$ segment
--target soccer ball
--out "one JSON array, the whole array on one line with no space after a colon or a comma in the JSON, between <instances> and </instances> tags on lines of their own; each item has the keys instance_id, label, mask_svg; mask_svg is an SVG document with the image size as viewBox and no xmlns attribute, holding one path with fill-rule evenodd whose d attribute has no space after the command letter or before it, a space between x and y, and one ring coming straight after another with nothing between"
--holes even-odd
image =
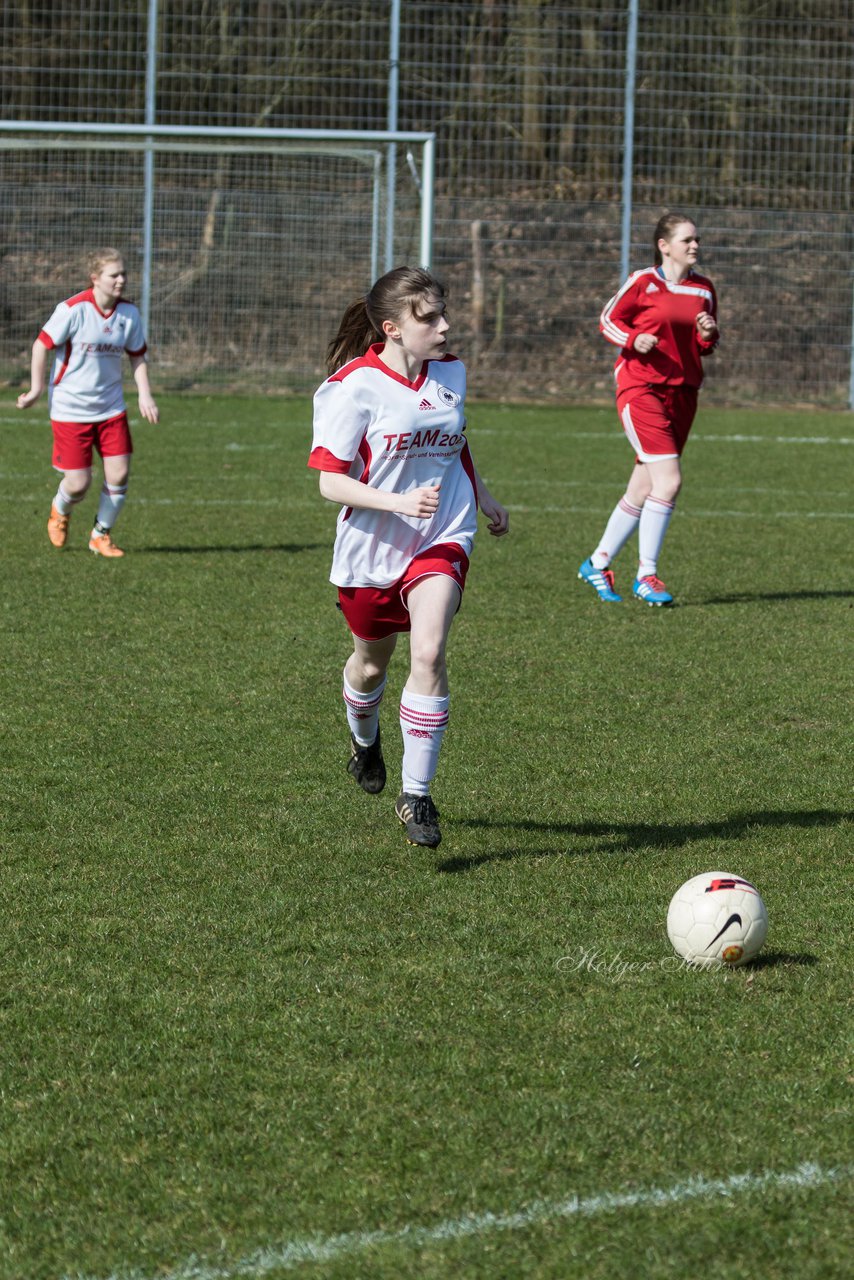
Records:
<instances>
[{"instance_id":1,"label":"soccer ball","mask_svg":"<svg viewBox=\"0 0 854 1280\"><path fill-rule=\"evenodd\" d=\"M690 964L705 967L741 965L755 958L764 943L768 926L768 917L764 903L756 887L746 880L728 872L712 871L691 878L680 887L670 901L666 924L668 936L676 952Z\"/></svg>"}]
</instances>

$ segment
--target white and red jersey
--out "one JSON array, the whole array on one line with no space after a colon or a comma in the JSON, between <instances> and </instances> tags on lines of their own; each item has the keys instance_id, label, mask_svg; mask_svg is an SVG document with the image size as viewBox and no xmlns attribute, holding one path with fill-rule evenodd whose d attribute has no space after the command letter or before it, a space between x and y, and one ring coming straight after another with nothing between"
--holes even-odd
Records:
<instances>
[{"instance_id":1,"label":"white and red jersey","mask_svg":"<svg viewBox=\"0 0 854 1280\"><path fill-rule=\"evenodd\" d=\"M146 346L140 313L133 303L120 300L111 312L103 312L96 303L93 290L88 289L59 304L38 336L45 346L56 351L48 392L51 417L57 421L76 422L99 422L125 411L122 383L122 358L125 352L131 356L144 355Z\"/></svg>"},{"instance_id":2,"label":"white and red jersey","mask_svg":"<svg viewBox=\"0 0 854 1280\"><path fill-rule=\"evenodd\" d=\"M477 525L476 475L466 439L464 409L466 375L463 363L451 355L425 362L413 383L393 371L380 358L381 342L341 368L321 385L314 397L313 443L308 465L316 470L345 474L376 489L401 494L420 487L440 485L439 506L431 518L418 518L385 511L346 507L339 513L330 580L339 587L387 586L398 580L416 555L440 543L455 542L469 555Z\"/></svg>"},{"instance_id":3,"label":"white and red jersey","mask_svg":"<svg viewBox=\"0 0 854 1280\"><path fill-rule=\"evenodd\" d=\"M717 320L717 298L711 281L692 270L681 284L673 284L666 279L660 267L653 266L633 273L602 311L599 327L605 338L622 350L614 368L618 394L633 387L653 384L684 385L698 388L703 382L702 356L712 351L717 343L717 336L709 343L701 338L696 326L696 316L704 310ZM634 340L641 333L652 333L658 338L658 343L649 353L641 354L633 348Z\"/></svg>"}]
</instances>

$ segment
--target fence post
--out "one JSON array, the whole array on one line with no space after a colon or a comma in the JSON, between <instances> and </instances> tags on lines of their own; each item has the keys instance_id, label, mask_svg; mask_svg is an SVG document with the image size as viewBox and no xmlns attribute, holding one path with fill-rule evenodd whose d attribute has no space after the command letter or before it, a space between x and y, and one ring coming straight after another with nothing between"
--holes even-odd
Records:
<instances>
[{"instance_id":1,"label":"fence post","mask_svg":"<svg viewBox=\"0 0 854 1280\"><path fill-rule=\"evenodd\" d=\"M620 282L625 281L629 274L632 215L633 150L638 17L639 0L628 0L628 20L624 96L624 128L623 151L621 250L620 267Z\"/></svg>"},{"instance_id":2,"label":"fence post","mask_svg":"<svg viewBox=\"0 0 854 1280\"><path fill-rule=\"evenodd\" d=\"M153 138L149 137L144 157L143 230L143 254L140 308L145 335L149 336L153 242L153 209L154 163ZM145 92L145 124L156 125L157 34L158 20L158 0L149 0L148 13Z\"/></svg>"},{"instance_id":3,"label":"fence post","mask_svg":"<svg viewBox=\"0 0 854 1280\"><path fill-rule=\"evenodd\" d=\"M400 17L400 0L392 0L389 49L389 62L387 130L394 132L398 129ZM394 264L394 243L396 188L396 146L392 145L388 150L387 161L386 251L385 271L391 270Z\"/></svg>"}]
</instances>

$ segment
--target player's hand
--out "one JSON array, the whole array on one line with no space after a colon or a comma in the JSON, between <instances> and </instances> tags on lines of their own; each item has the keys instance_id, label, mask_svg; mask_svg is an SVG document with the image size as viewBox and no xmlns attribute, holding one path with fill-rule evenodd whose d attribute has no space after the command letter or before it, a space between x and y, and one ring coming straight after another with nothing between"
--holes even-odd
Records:
<instances>
[{"instance_id":1,"label":"player's hand","mask_svg":"<svg viewBox=\"0 0 854 1280\"><path fill-rule=\"evenodd\" d=\"M488 520L488 530L493 536L500 537L509 532L509 514L506 509L486 492L482 492L480 496L480 506L481 510Z\"/></svg>"},{"instance_id":2,"label":"player's hand","mask_svg":"<svg viewBox=\"0 0 854 1280\"><path fill-rule=\"evenodd\" d=\"M17 409L27 409L38 400L41 392L36 390L30 389L30 390L18 396L16 402Z\"/></svg>"},{"instance_id":3,"label":"player's hand","mask_svg":"<svg viewBox=\"0 0 854 1280\"><path fill-rule=\"evenodd\" d=\"M718 327L712 315L704 311L699 313L696 318L696 323L699 336L704 341L709 342L718 335Z\"/></svg>"},{"instance_id":4,"label":"player's hand","mask_svg":"<svg viewBox=\"0 0 854 1280\"><path fill-rule=\"evenodd\" d=\"M653 350L658 344L659 340L656 335L649 333L641 333L636 336L633 345L635 350L640 354L646 354Z\"/></svg>"},{"instance_id":5,"label":"player's hand","mask_svg":"<svg viewBox=\"0 0 854 1280\"><path fill-rule=\"evenodd\" d=\"M402 496L396 509L401 514L407 515L418 518L431 518L439 507L439 486L424 486L410 491Z\"/></svg>"},{"instance_id":6,"label":"player's hand","mask_svg":"<svg viewBox=\"0 0 854 1280\"><path fill-rule=\"evenodd\" d=\"M139 399L139 407L142 417L150 423L155 424L159 423L159 410L153 398L140 396Z\"/></svg>"}]
</instances>

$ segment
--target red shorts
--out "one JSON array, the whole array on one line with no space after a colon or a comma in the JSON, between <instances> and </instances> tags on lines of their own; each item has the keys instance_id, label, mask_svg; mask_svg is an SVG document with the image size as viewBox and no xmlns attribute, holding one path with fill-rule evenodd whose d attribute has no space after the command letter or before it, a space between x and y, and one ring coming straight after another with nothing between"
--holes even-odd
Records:
<instances>
[{"instance_id":1,"label":"red shorts","mask_svg":"<svg viewBox=\"0 0 854 1280\"><path fill-rule=\"evenodd\" d=\"M617 409L624 429L641 462L681 456L697 410L698 390L694 387L683 386L651 385L646 387L629 389L617 396Z\"/></svg>"},{"instance_id":2,"label":"red shorts","mask_svg":"<svg viewBox=\"0 0 854 1280\"><path fill-rule=\"evenodd\" d=\"M93 446L101 457L131 455L133 450L127 414L123 412L108 419L92 423L51 421L54 439L53 456L53 467L61 471L88 469L92 464Z\"/></svg>"},{"instance_id":3,"label":"red shorts","mask_svg":"<svg viewBox=\"0 0 854 1280\"><path fill-rule=\"evenodd\" d=\"M415 583L424 577L439 574L451 577L457 584L462 594L469 565L468 557L459 545L451 542L434 546L416 556L399 579L387 587L378 588L370 587L338 588L339 604L353 636L368 642L382 640L393 633L410 631L410 620L406 602L407 593Z\"/></svg>"}]
</instances>

